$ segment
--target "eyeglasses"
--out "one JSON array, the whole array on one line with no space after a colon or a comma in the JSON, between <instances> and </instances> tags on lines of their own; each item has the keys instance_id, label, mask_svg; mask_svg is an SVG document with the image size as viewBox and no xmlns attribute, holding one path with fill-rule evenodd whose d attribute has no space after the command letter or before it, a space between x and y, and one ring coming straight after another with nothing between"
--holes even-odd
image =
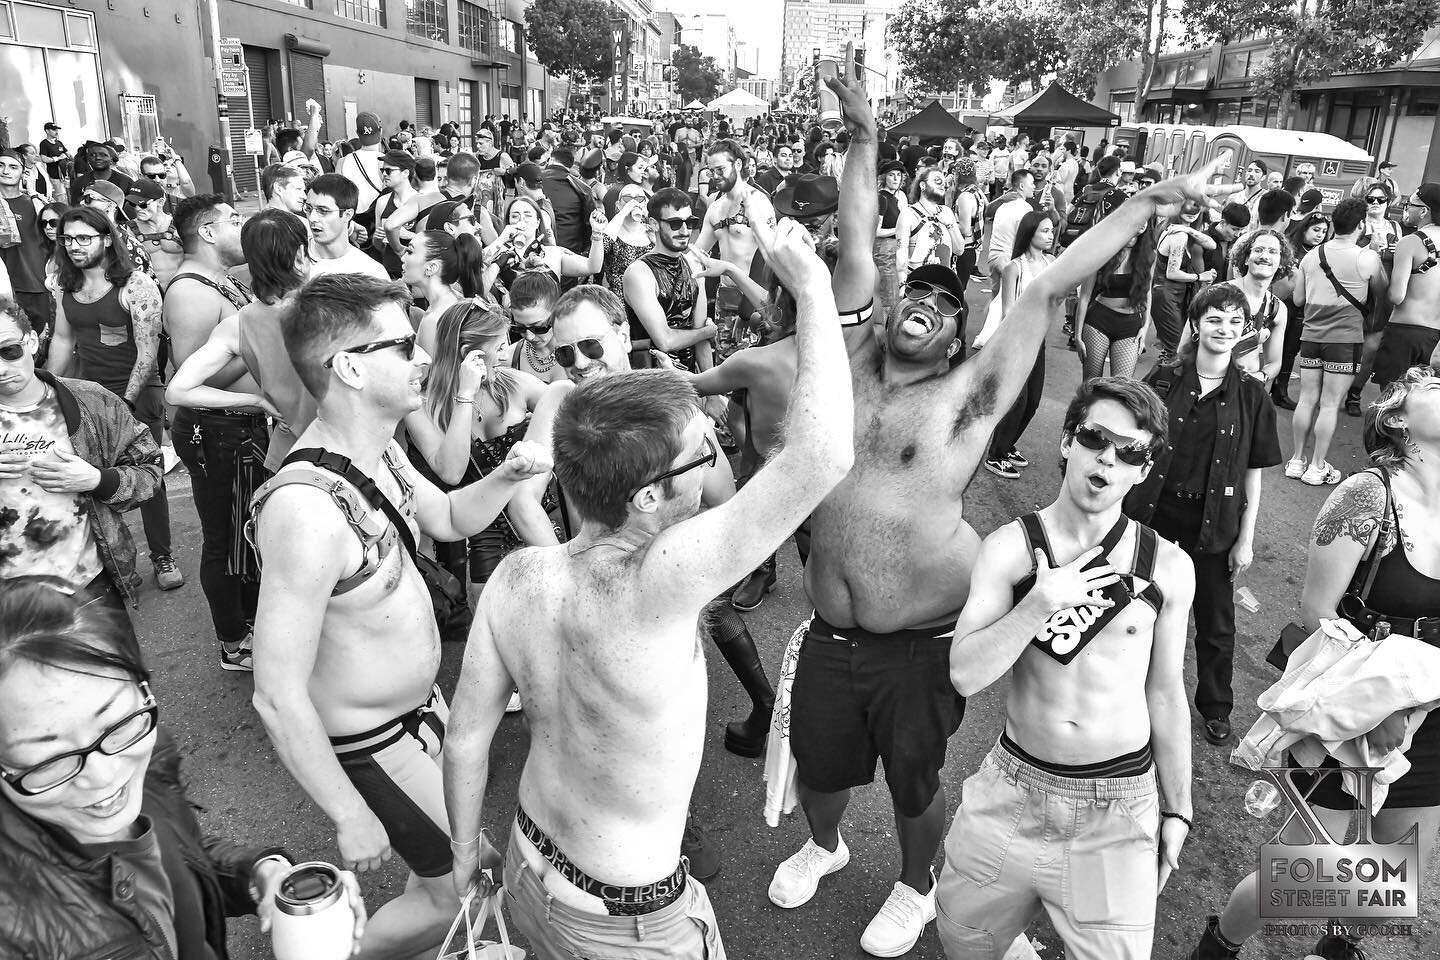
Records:
<instances>
[{"instance_id":1,"label":"eyeglasses","mask_svg":"<svg viewBox=\"0 0 1440 960\"><path fill-rule=\"evenodd\" d=\"M160 181L166 180L168 176L168 172L152 172L144 174L145 177L153 180Z\"/></svg>"},{"instance_id":2,"label":"eyeglasses","mask_svg":"<svg viewBox=\"0 0 1440 960\"><path fill-rule=\"evenodd\" d=\"M199 226L210 226L227 223L234 225L239 225L242 221L242 217L239 212L235 212L227 216L223 216L204 222Z\"/></svg>"},{"instance_id":3,"label":"eyeglasses","mask_svg":"<svg viewBox=\"0 0 1440 960\"><path fill-rule=\"evenodd\" d=\"M510 326L510 335L512 340L532 336L538 337L548 333L553 329L553 320L542 324L528 325L513 322Z\"/></svg>"},{"instance_id":4,"label":"eyeglasses","mask_svg":"<svg viewBox=\"0 0 1440 960\"><path fill-rule=\"evenodd\" d=\"M905 299L917 302L923 301L933 295L935 299L935 307L940 316L950 318L958 316L962 310L960 301L948 291L924 281L908 281L904 286L902 292Z\"/></svg>"},{"instance_id":5,"label":"eyeglasses","mask_svg":"<svg viewBox=\"0 0 1440 960\"><path fill-rule=\"evenodd\" d=\"M1153 457L1153 442L1140 441L1114 433L1101 426L1086 424L1076 428L1073 434L1074 439L1084 448L1098 452L1102 451L1108 446L1114 445L1117 459L1126 464L1133 466L1140 466L1149 462Z\"/></svg>"},{"instance_id":6,"label":"eyeglasses","mask_svg":"<svg viewBox=\"0 0 1440 960\"><path fill-rule=\"evenodd\" d=\"M59 243L63 246L78 246L87 247L93 244L100 239L100 235L96 234L80 234L78 235L65 235L57 238Z\"/></svg>"},{"instance_id":7,"label":"eyeglasses","mask_svg":"<svg viewBox=\"0 0 1440 960\"><path fill-rule=\"evenodd\" d=\"M87 747L66 753L16 773L0 771L0 777L18 793L25 796L35 796L52 790L77 777L83 770L89 757L97 752L107 756L119 755L137 744L155 730L158 719L158 706L146 681L140 681L139 686L144 699L142 707L106 729L96 741Z\"/></svg>"},{"instance_id":8,"label":"eyeglasses","mask_svg":"<svg viewBox=\"0 0 1440 960\"><path fill-rule=\"evenodd\" d=\"M364 354L371 353L394 347L399 347L403 356L407 361L413 359L417 338L415 334L410 334L405 336L375 341L339 350L324 362L323 366L328 369L332 367L335 359L341 353Z\"/></svg>"},{"instance_id":9,"label":"eyeglasses","mask_svg":"<svg viewBox=\"0 0 1440 960\"><path fill-rule=\"evenodd\" d=\"M1378 205L1388 203L1388 197L1373 195L1365 198L1366 205Z\"/></svg>"},{"instance_id":10,"label":"eyeglasses","mask_svg":"<svg viewBox=\"0 0 1440 960\"><path fill-rule=\"evenodd\" d=\"M14 343L0 346L0 359L9 362L14 362L19 360L25 355L25 340L23 339Z\"/></svg>"},{"instance_id":11,"label":"eyeglasses","mask_svg":"<svg viewBox=\"0 0 1440 960\"><path fill-rule=\"evenodd\" d=\"M701 466L712 466L718 461L718 450L708 433L703 441L701 457L652 478L642 483L628 495L631 499L643 488L683 474Z\"/></svg>"},{"instance_id":12,"label":"eyeglasses","mask_svg":"<svg viewBox=\"0 0 1440 960\"><path fill-rule=\"evenodd\" d=\"M688 218L675 217L673 218L657 218L657 222L665 225L672 230L680 230L683 226L693 230L700 228L703 223L703 218L693 216Z\"/></svg>"},{"instance_id":13,"label":"eyeglasses","mask_svg":"<svg viewBox=\"0 0 1440 960\"><path fill-rule=\"evenodd\" d=\"M473 215L468 215L463 217L451 217L447 222L457 225L466 224L474 226L478 225L478 219Z\"/></svg>"},{"instance_id":14,"label":"eyeglasses","mask_svg":"<svg viewBox=\"0 0 1440 960\"><path fill-rule=\"evenodd\" d=\"M567 344L559 345L554 348L554 358L563 368L572 368L578 359L577 352L592 360L600 360L604 354L604 343L600 339L592 338L586 338L578 341L573 345Z\"/></svg>"},{"instance_id":15,"label":"eyeglasses","mask_svg":"<svg viewBox=\"0 0 1440 960\"><path fill-rule=\"evenodd\" d=\"M337 208L333 208L313 205L307 202L302 207L303 212L307 215L314 214L318 214L323 217L337 214L341 211Z\"/></svg>"}]
</instances>

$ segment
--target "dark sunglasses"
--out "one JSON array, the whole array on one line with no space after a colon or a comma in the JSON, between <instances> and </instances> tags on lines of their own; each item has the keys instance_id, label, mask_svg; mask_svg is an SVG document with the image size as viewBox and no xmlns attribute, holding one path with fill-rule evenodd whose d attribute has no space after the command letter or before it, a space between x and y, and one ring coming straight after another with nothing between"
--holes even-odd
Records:
<instances>
[{"instance_id":1,"label":"dark sunglasses","mask_svg":"<svg viewBox=\"0 0 1440 960\"><path fill-rule=\"evenodd\" d=\"M704 438L701 457L658 475L642 483L631 492L629 497L633 498L639 491L645 487L683 474L701 466L713 466L718 460L718 450L709 435Z\"/></svg>"},{"instance_id":2,"label":"dark sunglasses","mask_svg":"<svg viewBox=\"0 0 1440 960\"><path fill-rule=\"evenodd\" d=\"M163 172L153 172L145 174L145 177L153 180L162 181L167 179L169 173Z\"/></svg>"},{"instance_id":3,"label":"dark sunglasses","mask_svg":"<svg viewBox=\"0 0 1440 960\"><path fill-rule=\"evenodd\" d=\"M688 218L682 218L678 217L670 218L656 218L658 223L664 224L672 230L678 230L683 227L687 227L692 230L700 228L703 223L703 218L693 216Z\"/></svg>"},{"instance_id":4,"label":"dark sunglasses","mask_svg":"<svg viewBox=\"0 0 1440 960\"><path fill-rule=\"evenodd\" d=\"M950 318L958 316L961 311L961 303L953 294L946 290L924 281L908 281L904 286L902 292L905 299L917 302L923 301L933 295L935 299L935 307L940 316Z\"/></svg>"},{"instance_id":5,"label":"dark sunglasses","mask_svg":"<svg viewBox=\"0 0 1440 960\"><path fill-rule=\"evenodd\" d=\"M512 322L510 326L510 334L512 341L531 335L540 336L550 332L553 327L553 320L548 322L528 326L523 324Z\"/></svg>"},{"instance_id":6,"label":"dark sunglasses","mask_svg":"<svg viewBox=\"0 0 1440 960\"><path fill-rule=\"evenodd\" d=\"M14 362L19 360L23 357L25 352L24 348L25 344L23 339L14 343L0 346L0 360L4 360L8 362Z\"/></svg>"},{"instance_id":7,"label":"dark sunglasses","mask_svg":"<svg viewBox=\"0 0 1440 960\"><path fill-rule=\"evenodd\" d=\"M1368 196L1364 199L1367 205L1374 205L1385 204L1389 202L1387 197L1381 196Z\"/></svg>"},{"instance_id":8,"label":"dark sunglasses","mask_svg":"<svg viewBox=\"0 0 1440 960\"><path fill-rule=\"evenodd\" d=\"M574 366L577 360L577 350L587 358L593 360L598 360L602 358L604 353L604 345L601 340L594 338L586 338L578 341L574 345L566 344L556 346L553 352L556 362L566 369Z\"/></svg>"},{"instance_id":9,"label":"dark sunglasses","mask_svg":"<svg viewBox=\"0 0 1440 960\"><path fill-rule=\"evenodd\" d=\"M1117 459L1126 464L1133 466L1141 466L1149 462L1153 455L1153 446L1151 442L1133 440L1118 434L1114 434L1102 427L1086 424L1076 428L1073 434L1074 439L1084 448L1098 452L1102 451L1108 446L1114 445Z\"/></svg>"},{"instance_id":10,"label":"dark sunglasses","mask_svg":"<svg viewBox=\"0 0 1440 960\"><path fill-rule=\"evenodd\" d=\"M83 770L90 756L98 752L107 756L115 756L134 746L153 732L158 721L158 707L147 682L141 681L139 685L144 699L142 707L106 729L97 740L87 747L66 753L16 773L0 771L0 777L18 793L25 796L36 796L52 790L77 777Z\"/></svg>"},{"instance_id":11,"label":"dark sunglasses","mask_svg":"<svg viewBox=\"0 0 1440 960\"><path fill-rule=\"evenodd\" d=\"M339 350L324 362L323 366L328 369L332 367L335 359L340 353L364 354L375 352L393 347L400 347L405 360L413 359L417 337L414 333L406 336L375 341Z\"/></svg>"},{"instance_id":12,"label":"dark sunglasses","mask_svg":"<svg viewBox=\"0 0 1440 960\"><path fill-rule=\"evenodd\" d=\"M58 228L59 218L45 218L40 221L44 229L54 229Z\"/></svg>"}]
</instances>

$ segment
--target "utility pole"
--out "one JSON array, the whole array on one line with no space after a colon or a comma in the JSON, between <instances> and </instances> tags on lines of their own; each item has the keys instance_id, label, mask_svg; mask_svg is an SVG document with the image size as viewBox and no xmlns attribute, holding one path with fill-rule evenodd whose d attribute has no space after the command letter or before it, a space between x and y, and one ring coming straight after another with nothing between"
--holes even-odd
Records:
<instances>
[{"instance_id":1,"label":"utility pole","mask_svg":"<svg viewBox=\"0 0 1440 960\"><path fill-rule=\"evenodd\" d=\"M223 175L224 192L227 202L234 204L237 192L233 174L233 159L231 155L231 136L227 97L224 93L222 78L222 64L219 8L219 0L202 0L209 20L210 36L210 50L213 68L213 81L216 98L220 138L219 152Z\"/></svg>"}]
</instances>

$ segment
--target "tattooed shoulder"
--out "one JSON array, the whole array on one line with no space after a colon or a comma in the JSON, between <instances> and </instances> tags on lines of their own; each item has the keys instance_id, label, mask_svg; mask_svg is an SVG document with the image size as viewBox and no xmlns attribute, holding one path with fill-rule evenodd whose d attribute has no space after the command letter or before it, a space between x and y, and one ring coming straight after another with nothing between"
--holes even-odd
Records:
<instances>
[{"instance_id":1,"label":"tattooed shoulder","mask_svg":"<svg viewBox=\"0 0 1440 960\"><path fill-rule=\"evenodd\" d=\"M1328 546L1344 536L1365 547L1380 521L1385 502L1384 484L1371 473L1365 472L1352 477L1340 485L1327 501L1315 521L1311 538L1317 546Z\"/></svg>"}]
</instances>

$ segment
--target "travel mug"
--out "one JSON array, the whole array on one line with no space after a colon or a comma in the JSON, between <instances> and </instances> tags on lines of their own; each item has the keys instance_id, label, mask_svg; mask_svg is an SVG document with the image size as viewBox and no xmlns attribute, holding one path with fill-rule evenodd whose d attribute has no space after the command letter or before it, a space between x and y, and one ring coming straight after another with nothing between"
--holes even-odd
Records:
<instances>
[{"instance_id":1,"label":"travel mug","mask_svg":"<svg viewBox=\"0 0 1440 960\"><path fill-rule=\"evenodd\" d=\"M275 893L271 932L273 953L276 960L345 960L352 954L355 919L337 867L324 862L307 862L292 867L279 881Z\"/></svg>"}]
</instances>

